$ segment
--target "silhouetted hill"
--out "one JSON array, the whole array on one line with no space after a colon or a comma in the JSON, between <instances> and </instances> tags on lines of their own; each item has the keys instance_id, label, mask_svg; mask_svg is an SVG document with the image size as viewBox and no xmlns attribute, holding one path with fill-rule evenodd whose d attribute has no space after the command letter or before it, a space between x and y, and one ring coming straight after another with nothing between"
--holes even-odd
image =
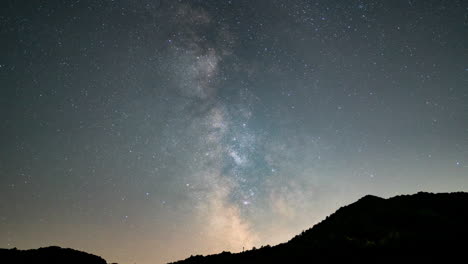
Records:
<instances>
[{"instance_id":1,"label":"silhouetted hill","mask_svg":"<svg viewBox=\"0 0 468 264\"><path fill-rule=\"evenodd\" d=\"M349 205L341 208L321 222L285 243L272 247L268 246L257 249L235 254L227 252L209 256L192 256L186 260L174 262L178 264L251 263L333 263L337 261L358 261L362 263L403 263L414 262L421 263L439 260L446 263L448 259L462 258L466 259L466 251L468 247L468 193L443 193L439 194L425 193L419 193L414 195L404 195L386 199L368 195Z\"/></svg>"},{"instance_id":2,"label":"silhouetted hill","mask_svg":"<svg viewBox=\"0 0 468 264\"><path fill-rule=\"evenodd\" d=\"M87 253L71 249L53 246L44 248L26 250L10 249L0 249L0 263L11 264L35 264L39 263L58 264L106 264L106 261L100 257Z\"/></svg>"}]
</instances>

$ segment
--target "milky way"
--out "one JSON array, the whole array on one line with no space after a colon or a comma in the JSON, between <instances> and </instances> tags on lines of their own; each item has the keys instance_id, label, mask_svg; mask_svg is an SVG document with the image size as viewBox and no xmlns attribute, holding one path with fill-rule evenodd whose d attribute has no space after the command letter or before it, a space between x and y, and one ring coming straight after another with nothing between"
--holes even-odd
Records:
<instances>
[{"instance_id":1,"label":"milky way","mask_svg":"<svg viewBox=\"0 0 468 264\"><path fill-rule=\"evenodd\" d=\"M454 0L366 1L314 1L298 0L222 1L116 0L107 1L2 1L0 16L0 248L33 248L56 245L84 250L120 263L163 263L199 254L241 250L284 242L323 219L340 207L368 193L385 197L421 191L468 191L468 57L467 2Z\"/></svg>"}]
</instances>

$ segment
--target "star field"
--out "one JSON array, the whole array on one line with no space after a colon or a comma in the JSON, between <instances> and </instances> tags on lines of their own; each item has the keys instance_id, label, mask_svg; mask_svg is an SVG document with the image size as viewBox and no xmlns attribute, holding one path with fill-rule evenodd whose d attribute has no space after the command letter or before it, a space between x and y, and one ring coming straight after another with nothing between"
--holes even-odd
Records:
<instances>
[{"instance_id":1,"label":"star field","mask_svg":"<svg viewBox=\"0 0 468 264\"><path fill-rule=\"evenodd\" d=\"M225 1L203 0L55 1L2 1L0 7L0 248L34 248L51 245L75 248L97 254L112 262L127 263L164 263L197 254L206 254L285 242L342 206L368 193L385 197L421 191L439 192L468 190L468 3L462 0L322 1L295 0Z\"/></svg>"}]
</instances>

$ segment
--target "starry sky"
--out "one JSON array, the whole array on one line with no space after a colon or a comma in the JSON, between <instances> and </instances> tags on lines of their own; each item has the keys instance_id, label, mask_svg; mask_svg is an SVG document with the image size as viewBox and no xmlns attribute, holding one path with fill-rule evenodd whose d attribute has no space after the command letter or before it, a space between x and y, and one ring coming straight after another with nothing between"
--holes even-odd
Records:
<instances>
[{"instance_id":1,"label":"starry sky","mask_svg":"<svg viewBox=\"0 0 468 264\"><path fill-rule=\"evenodd\" d=\"M203 0L97 0L43 1L4 0L0 5L0 247L25 249L56 245L87 251L120 263L164 263L197 254L206 254L284 242L321 220L334 211L366 194L387 197L421 191L442 192L468 190L468 2L461 0Z\"/></svg>"}]
</instances>

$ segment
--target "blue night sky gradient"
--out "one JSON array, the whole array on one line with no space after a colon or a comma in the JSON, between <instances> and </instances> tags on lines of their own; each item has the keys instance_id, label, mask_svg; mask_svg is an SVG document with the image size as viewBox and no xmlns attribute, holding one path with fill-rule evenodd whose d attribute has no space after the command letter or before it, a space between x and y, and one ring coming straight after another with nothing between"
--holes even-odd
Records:
<instances>
[{"instance_id":1,"label":"blue night sky gradient","mask_svg":"<svg viewBox=\"0 0 468 264\"><path fill-rule=\"evenodd\" d=\"M368 193L384 197L421 191L442 192L468 190L468 2L459 0L319 1L293 0L225 1L177 0L84 1L3 1L0 5L0 228L0 248L36 248L41 246L58 245L87 251L120 263L164 263L197 254L205 254L284 242L321 220L340 207Z\"/></svg>"}]
</instances>

